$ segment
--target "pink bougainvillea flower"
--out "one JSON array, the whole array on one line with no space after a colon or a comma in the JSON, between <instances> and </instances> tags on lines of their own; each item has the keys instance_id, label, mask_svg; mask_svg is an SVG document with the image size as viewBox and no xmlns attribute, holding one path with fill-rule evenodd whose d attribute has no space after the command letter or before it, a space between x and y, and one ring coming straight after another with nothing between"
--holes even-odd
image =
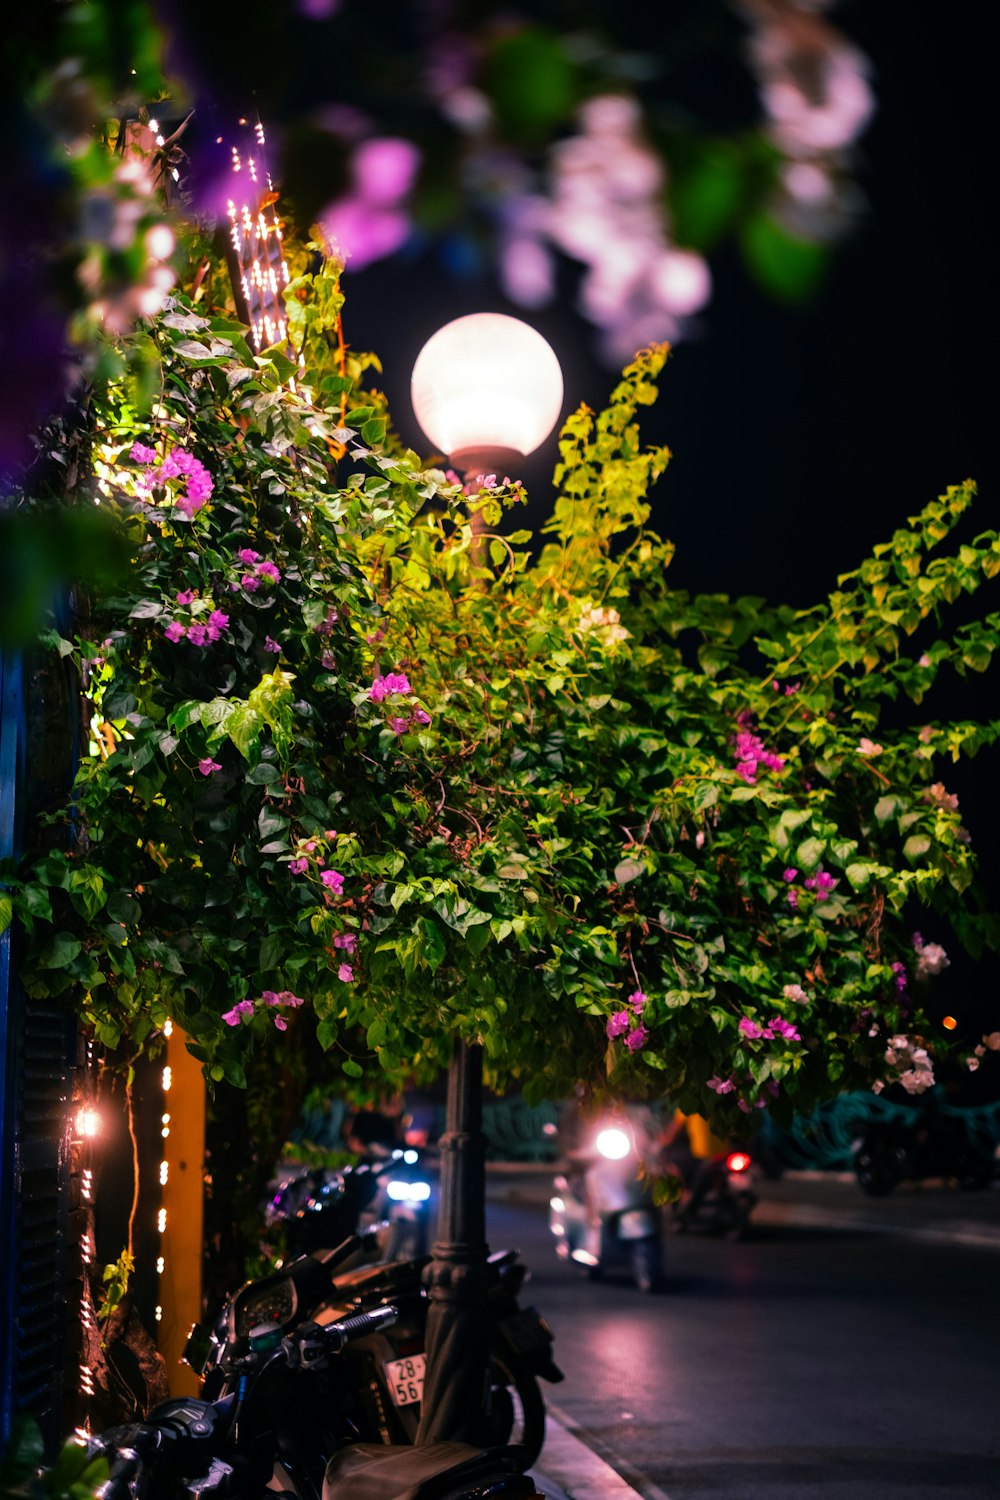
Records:
<instances>
[{"instance_id":1,"label":"pink bougainvillea flower","mask_svg":"<svg viewBox=\"0 0 1000 1500\"><path fill-rule=\"evenodd\" d=\"M216 609L211 612L208 622L208 626L210 635L213 630L220 633L229 627L230 619L229 615L220 610ZM216 639L217 635L211 638Z\"/></svg>"},{"instance_id":2,"label":"pink bougainvillea flower","mask_svg":"<svg viewBox=\"0 0 1000 1500\"><path fill-rule=\"evenodd\" d=\"M333 840L337 838L337 829L326 829L324 836L327 840Z\"/></svg>"},{"instance_id":3,"label":"pink bougainvillea flower","mask_svg":"<svg viewBox=\"0 0 1000 1500\"><path fill-rule=\"evenodd\" d=\"M736 767L736 774L749 784L753 786L756 782L756 762L750 761L738 763Z\"/></svg>"},{"instance_id":4,"label":"pink bougainvillea flower","mask_svg":"<svg viewBox=\"0 0 1000 1500\"><path fill-rule=\"evenodd\" d=\"M901 994L907 988L907 973L905 965L901 962L897 961L892 963L891 967L894 975L894 982L897 989Z\"/></svg>"},{"instance_id":5,"label":"pink bougainvillea flower","mask_svg":"<svg viewBox=\"0 0 1000 1500\"><path fill-rule=\"evenodd\" d=\"M259 581L253 574L244 574L241 579L241 584L244 590L249 593L254 593L258 591L260 587Z\"/></svg>"},{"instance_id":6,"label":"pink bougainvillea flower","mask_svg":"<svg viewBox=\"0 0 1000 1500\"><path fill-rule=\"evenodd\" d=\"M149 465L155 462L157 456L155 450L136 441L132 447L129 454L130 459L135 462L142 465Z\"/></svg>"},{"instance_id":7,"label":"pink bougainvillea flower","mask_svg":"<svg viewBox=\"0 0 1000 1500\"><path fill-rule=\"evenodd\" d=\"M190 519L205 505L205 498L197 498L187 493L177 498L175 509Z\"/></svg>"},{"instance_id":8,"label":"pink bougainvillea flower","mask_svg":"<svg viewBox=\"0 0 1000 1500\"><path fill-rule=\"evenodd\" d=\"M181 623L172 619L165 629L164 633L167 639L173 642L183 639L187 632L187 628Z\"/></svg>"},{"instance_id":9,"label":"pink bougainvillea flower","mask_svg":"<svg viewBox=\"0 0 1000 1500\"><path fill-rule=\"evenodd\" d=\"M417 708L414 712L413 717L415 722L421 725L429 725L431 722L431 715L421 708Z\"/></svg>"},{"instance_id":10,"label":"pink bougainvillea flower","mask_svg":"<svg viewBox=\"0 0 1000 1500\"><path fill-rule=\"evenodd\" d=\"M290 872L297 875L305 873L308 869L308 860L304 858L290 860L289 867Z\"/></svg>"},{"instance_id":11,"label":"pink bougainvillea flower","mask_svg":"<svg viewBox=\"0 0 1000 1500\"><path fill-rule=\"evenodd\" d=\"M275 1028L283 1032L287 1030L287 1021L282 1015L276 1015L273 1017Z\"/></svg>"},{"instance_id":12,"label":"pink bougainvillea flower","mask_svg":"<svg viewBox=\"0 0 1000 1500\"><path fill-rule=\"evenodd\" d=\"M271 653L280 654L282 649L279 643L275 641L267 634L264 644L264 650Z\"/></svg>"},{"instance_id":13,"label":"pink bougainvillea flower","mask_svg":"<svg viewBox=\"0 0 1000 1500\"><path fill-rule=\"evenodd\" d=\"M188 627L187 634L188 640L193 644L200 647L205 645L209 638L209 632L205 625L197 624L193 624Z\"/></svg>"},{"instance_id":14,"label":"pink bougainvillea flower","mask_svg":"<svg viewBox=\"0 0 1000 1500\"><path fill-rule=\"evenodd\" d=\"M647 1001L647 997L645 993L638 989L628 996L627 1002L637 1014L641 1013Z\"/></svg>"},{"instance_id":15,"label":"pink bougainvillea flower","mask_svg":"<svg viewBox=\"0 0 1000 1500\"><path fill-rule=\"evenodd\" d=\"M239 562L246 566L251 566L261 560L261 554L249 548L243 548L238 551L236 555Z\"/></svg>"},{"instance_id":16,"label":"pink bougainvillea flower","mask_svg":"<svg viewBox=\"0 0 1000 1500\"><path fill-rule=\"evenodd\" d=\"M741 1034L749 1039L757 1039L762 1037L764 1033L761 1027L754 1021L748 1017L743 1017L738 1024L738 1030Z\"/></svg>"},{"instance_id":17,"label":"pink bougainvillea flower","mask_svg":"<svg viewBox=\"0 0 1000 1500\"><path fill-rule=\"evenodd\" d=\"M719 1076L715 1076L707 1081L707 1087L720 1095L724 1095L733 1092L735 1088L735 1084L731 1078L723 1079Z\"/></svg>"},{"instance_id":18,"label":"pink bougainvillea flower","mask_svg":"<svg viewBox=\"0 0 1000 1500\"><path fill-rule=\"evenodd\" d=\"M787 900L789 907L795 910L798 908L798 894L794 889L787 892Z\"/></svg>"},{"instance_id":19,"label":"pink bougainvillea flower","mask_svg":"<svg viewBox=\"0 0 1000 1500\"><path fill-rule=\"evenodd\" d=\"M384 633L381 629L377 629L366 636L366 641L370 646L374 646L380 643L384 640Z\"/></svg>"},{"instance_id":20,"label":"pink bougainvillea flower","mask_svg":"<svg viewBox=\"0 0 1000 1500\"><path fill-rule=\"evenodd\" d=\"M401 735L406 732L409 726L409 722L405 717L395 716L388 720L388 726L394 734Z\"/></svg>"},{"instance_id":21,"label":"pink bougainvillea flower","mask_svg":"<svg viewBox=\"0 0 1000 1500\"><path fill-rule=\"evenodd\" d=\"M790 883L796 879L799 873L797 868L793 867L789 867L784 870L782 879L786 882Z\"/></svg>"},{"instance_id":22,"label":"pink bougainvillea flower","mask_svg":"<svg viewBox=\"0 0 1000 1500\"><path fill-rule=\"evenodd\" d=\"M625 1040L625 1045L631 1052L635 1052L641 1049L645 1044L648 1039L649 1034L646 1028L641 1023L627 1033Z\"/></svg>"},{"instance_id":23,"label":"pink bougainvillea flower","mask_svg":"<svg viewBox=\"0 0 1000 1500\"><path fill-rule=\"evenodd\" d=\"M281 1003L279 993L269 990L263 990L261 997L263 1003L268 1006L275 1006Z\"/></svg>"},{"instance_id":24,"label":"pink bougainvillea flower","mask_svg":"<svg viewBox=\"0 0 1000 1500\"><path fill-rule=\"evenodd\" d=\"M240 1024L244 1017L248 1019L252 1017L254 1010L254 1005L252 1001L245 999L240 1001L229 1011L222 1014L222 1019L229 1027L234 1027Z\"/></svg>"},{"instance_id":25,"label":"pink bougainvillea flower","mask_svg":"<svg viewBox=\"0 0 1000 1500\"><path fill-rule=\"evenodd\" d=\"M198 761L198 769L203 776L208 776L221 769L221 764L216 762L209 757L204 757Z\"/></svg>"},{"instance_id":26,"label":"pink bougainvillea flower","mask_svg":"<svg viewBox=\"0 0 1000 1500\"><path fill-rule=\"evenodd\" d=\"M354 952L356 948L357 940L356 934L352 932L341 932L334 937L333 946L337 949L343 950L350 954Z\"/></svg>"},{"instance_id":27,"label":"pink bougainvillea flower","mask_svg":"<svg viewBox=\"0 0 1000 1500\"><path fill-rule=\"evenodd\" d=\"M354 978L354 971L350 964L345 962L340 964L338 971L338 979L342 982L351 982Z\"/></svg>"},{"instance_id":28,"label":"pink bougainvillea flower","mask_svg":"<svg viewBox=\"0 0 1000 1500\"><path fill-rule=\"evenodd\" d=\"M192 589L178 592L176 596L176 603L180 606L185 606L191 603L196 598L196 591Z\"/></svg>"},{"instance_id":29,"label":"pink bougainvillea flower","mask_svg":"<svg viewBox=\"0 0 1000 1500\"><path fill-rule=\"evenodd\" d=\"M862 737L859 742L858 749L858 753L866 757L875 757L883 753L883 746L873 741L867 737Z\"/></svg>"},{"instance_id":30,"label":"pink bougainvillea flower","mask_svg":"<svg viewBox=\"0 0 1000 1500\"><path fill-rule=\"evenodd\" d=\"M412 690L410 684L405 674L396 672L376 676L369 690L368 696L372 701L379 702L393 694L409 694Z\"/></svg>"},{"instance_id":31,"label":"pink bougainvillea flower","mask_svg":"<svg viewBox=\"0 0 1000 1500\"><path fill-rule=\"evenodd\" d=\"M631 1026L631 1018L627 1010L622 1010L613 1014L606 1023L606 1033L609 1039L617 1038Z\"/></svg>"},{"instance_id":32,"label":"pink bougainvillea flower","mask_svg":"<svg viewBox=\"0 0 1000 1500\"><path fill-rule=\"evenodd\" d=\"M783 993L784 998L801 1003L808 1003L809 997L805 990L798 983L791 983L784 986Z\"/></svg>"},{"instance_id":33,"label":"pink bougainvillea flower","mask_svg":"<svg viewBox=\"0 0 1000 1500\"><path fill-rule=\"evenodd\" d=\"M343 889L344 877L337 871L331 869L323 871L320 878L323 885L330 890L336 895L340 895Z\"/></svg>"},{"instance_id":34,"label":"pink bougainvillea flower","mask_svg":"<svg viewBox=\"0 0 1000 1500\"><path fill-rule=\"evenodd\" d=\"M801 1040L800 1034L794 1025L780 1017L771 1019L769 1025L771 1032L775 1035L781 1036L790 1041L796 1041Z\"/></svg>"},{"instance_id":35,"label":"pink bougainvillea flower","mask_svg":"<svg viewBox=\"0 0 1000 1500\"><path fill-rule=\"evenodd\" d=\"M271 561L263 561L257 565L256 572L258 577L266 579L275 584L281 581L281 573L277 566Z\"/></svg>"}]
</instances>

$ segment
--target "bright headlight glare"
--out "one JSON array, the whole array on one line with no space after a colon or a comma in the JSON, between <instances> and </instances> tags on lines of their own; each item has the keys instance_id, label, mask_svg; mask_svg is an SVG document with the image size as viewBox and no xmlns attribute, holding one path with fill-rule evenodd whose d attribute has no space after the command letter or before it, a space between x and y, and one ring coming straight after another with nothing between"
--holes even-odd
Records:
<instances>
[{"instance_id":1,"label":"bright headlight glare","mask_svg":"<svg viewBox=\"0 0 1000 1500\"><path fill-rule=\"evenodd\" d=\"M391 1200L401 1202L417 1202L426 1201L430 1195L430 1185L423 1181L415 1181L391 1180L387 1186L387 1195Z\"/></svg>"},{"instance_id":2,"label":"bright headlight glare","mask_svg":"<svg viewBox=\"0 0 1000 1500\"><path fill-rule=\"evenodd\" d=\"M630 1153L631 1143L627 1134L622 1129L611 1127L601 1131L596 1138L596 1147L599 1153L608 1160L621 1160Z\"/></svg>"}]
</instances>

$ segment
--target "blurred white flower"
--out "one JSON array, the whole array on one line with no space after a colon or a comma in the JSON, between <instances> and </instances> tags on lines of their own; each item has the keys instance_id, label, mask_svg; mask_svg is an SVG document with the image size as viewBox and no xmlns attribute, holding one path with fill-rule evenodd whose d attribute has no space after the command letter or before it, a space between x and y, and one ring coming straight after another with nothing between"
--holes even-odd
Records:
<instances>
[{"instance_id":1,"label":"blurred white flower","mask_svg":"<svg viewBox=\"0 0 1000 1500\"><path fill-rule=\"evenodd\" d=\"M915 970L915 977L920 980L935 976L949 966L950 961L943 947L936 943L926 943L920 948Z\"/></svg>"}]
</instances>

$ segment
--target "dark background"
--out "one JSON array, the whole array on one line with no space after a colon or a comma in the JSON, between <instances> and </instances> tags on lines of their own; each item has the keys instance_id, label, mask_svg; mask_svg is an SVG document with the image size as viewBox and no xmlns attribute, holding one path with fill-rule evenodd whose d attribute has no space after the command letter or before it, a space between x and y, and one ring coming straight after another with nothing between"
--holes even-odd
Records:
<instances>
[{"instance_id":1,"label":"dark background","mask_svg":"<svg viewBox=\"0 0 1000 1500\"><path fill-rule=\"evenodd\" d=\"M668 442L675 458L656 495L656 524L677 542L676 583L698 589L759 593L803 605L828 592L837 573L853 567L902 521L950 484L972 477L980 484L979 527L996 523L997 466L990 421L995 400L990 358L995 311L995 247L987 227L994 134L983 11L969 0L946 6L883 2L838 6L831 17L873 60L878 113L857 148L857 174L866 203L856 231L840 249L824 291L807 306L782 306L755 286L732 248L712 260L715 292L691 337L677 346L646 428L651 439ZM493 310L524 315L500 296L493 280L451 277L432 249L345 275L347 335L355 346L379 351L397 427L420 452L428 447L411 418L409 372L420 346L440 324L470 311ZM593 330L572 312L573 271L564 267L565 304L528 315L558 351L564 370L567 411L581 399L600 408L615 376L595 359ZM529 483L542 503L556 451L553 437L530 466Z\"/></svg>"}]
</instances>

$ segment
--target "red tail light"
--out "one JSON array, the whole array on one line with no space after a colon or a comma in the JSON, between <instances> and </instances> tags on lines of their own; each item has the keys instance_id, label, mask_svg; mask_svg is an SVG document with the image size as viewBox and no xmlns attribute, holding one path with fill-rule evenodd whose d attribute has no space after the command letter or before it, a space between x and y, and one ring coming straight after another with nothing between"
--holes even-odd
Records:
<instances>
[{"instance_id":1,"label":"red tail light","mask_svg":"<svg viewBox=\"0 0 1000 1500\"><path fill-rule=\"evenodd\" d=\"M730 1153L726 1160L727 1169L731 1172L738 1173L746 1171L751 1165L751 1159L749 1155L743 1152L738 1151Z\"/></svg>"}]
</instances>

